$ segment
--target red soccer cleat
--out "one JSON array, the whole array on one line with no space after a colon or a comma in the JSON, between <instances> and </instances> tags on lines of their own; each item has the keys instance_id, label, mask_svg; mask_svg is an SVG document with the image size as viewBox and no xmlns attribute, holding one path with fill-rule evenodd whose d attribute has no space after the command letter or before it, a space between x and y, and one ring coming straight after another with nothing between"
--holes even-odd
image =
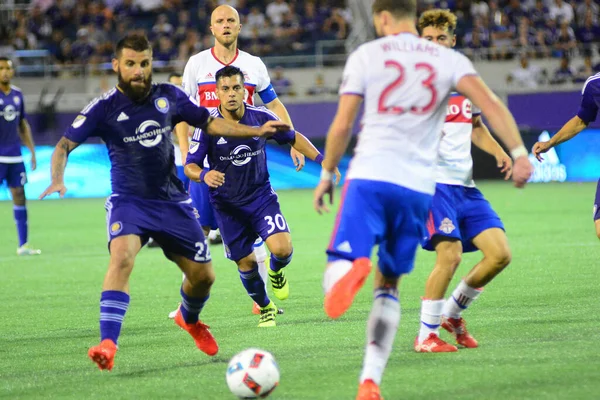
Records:
<instances>
[{"instance_id":1,"label":"red soccer cleat","mask_svg":"<svg viewBox=\"0 0 600 400\"><path fill-rule=\"evenodd\" d=\"M419 344L418 337L415 339L414 348L416 352L430 353L447 352L455 352L458 350L457 347L446 342L439 338L439 336L432 332L422 343Z\"/></svg>"},{"instance_id":2,"label":"red soccer cleat","mask_svg":"<svg viewBox=\"0 0 600 400\"><path fill-rule=\"evenodd\" d=\"M216 355L218 351L218 345L215 339L209 330L209 326L204 324L200 321L193 324L187 324L184 320L180 310L179 309L174 319L175 323L190 334L194 338L196 346L205 353L210 356Z\"/></svg>"},{"instance_id":3,"label":"red soccer cleat","mask_svg":"<svg viewBox=\"0 0 600 400\"><path fill-rule=\"evenodd\" d=\"M104 339L99 345L92 347L88 350L88 354L89 358L97 364L100 370L106 370L111 371L114 365L114 358L117 350L117 346L113 341L109 339Z\"/></svg>"},{"instance_id":4,"label":"red soccer cleat","mask_svg":"<svg viewBox=\"0 0 600 400\"><path fill-rule=\"evenodd\" d=\"M260 313L260 306L255 302L253 303L252 314L259 315Z\"/></svg>"},{"instance_id":5,"label":"red soccer cleat","mask_svg":"<svg viewBox=\"0 0 600 400\"><path fill-rule=\"evenodd\" d=\"M335 319L340 317L348 310L357 294L364 284L372 268L370 259L366 258L359 258L354 261L352 267L349 272L344 275L339 281L334 284L330 291L326 293L324 307L326 314L331 318Z\"/></svg>"},{"instance_id":6,"label":"red soccer cleat","mask_svg":"<svg viewBox=\"0 0 600 400\"><path fill-rule=\"evenodd\" d=\"M381 396L379 387L372 379L368 379L360 384L359 389L356 400L383 400L383 397Z\"/></svg>"},{"instance_id":7,"label":"red soccer cleat","mask_svg":"<svg viewBox=\"0 0 600 400\"><path fill-rule=\"evenodd\" d=\"M457 319L451 318L443 317L441 326L455 337L457 344L464 346L466 348L478 348L478 343L469 333L466 328L466 322L462 317Z\"/></svg>"}]
</instances>

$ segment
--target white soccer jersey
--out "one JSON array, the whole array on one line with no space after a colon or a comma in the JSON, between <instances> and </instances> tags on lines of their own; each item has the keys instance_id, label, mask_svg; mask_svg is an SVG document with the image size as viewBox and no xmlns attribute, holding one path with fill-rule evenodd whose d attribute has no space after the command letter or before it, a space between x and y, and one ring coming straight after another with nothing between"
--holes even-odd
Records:
<instances>
[{"instance_id":1,"label":"white soccer jersey","mask_svg":"<svg viewBox=\"0 0 600 400\"><path fill-rule=\"evenodd\" d=\"M479 109L472 105L471 101L464 96L457 93L452 93L447 106L446 118L443 128L442 138L440 143L439 154L436 171L436 182L446 184L474 187L475 184L472 178L473 168L473 163L471 155L471 142L473 117L482 113Z\"/></svg>"},{"instance_id":2,"label":"white soccer jersey","mask_svg":"<svg viewBox=\"0 0 600 400\"><path fill-rule=\"evenodd\" d=\"M433 194L435 190L435 167L449 94L463 76L477 74L472 64L464 55L408 33L381 38L363 45L350 55L345 68L340 94L356 94L364 97L364 113L362 121L362 128L348 174L348 179L363 179L393 183L422 193Z\"/></svg>"},{"instance_id":3,"label":"white soccer jersey","mask_svg":"<svg viewBox=\"0 0 600 400\"><path fill-rule=\"evenodd\" d=\"M190 58L185 67L183 75L183 88L190 96L195 96L200 105L210 109L215 108L219 105L219 101L216 95L216 83L215 76L218 70L228 65L232 65L241 69L244 75L246 93L245 102L252 105L254 104L253 98L255 93L259 94L264 103L269 103L275 99L276 95L272 87L266 66L259 57L255 57L243 51L238 50L237 54L230 64L225 64L218 60L214 53L214 47L196 54Z\"/></svg>"}]
</instances>

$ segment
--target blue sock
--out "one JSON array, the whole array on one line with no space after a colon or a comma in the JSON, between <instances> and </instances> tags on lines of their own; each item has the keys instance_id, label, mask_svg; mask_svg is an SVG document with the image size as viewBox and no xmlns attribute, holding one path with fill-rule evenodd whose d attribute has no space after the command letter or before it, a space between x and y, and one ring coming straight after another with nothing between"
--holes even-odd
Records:
<instances>
[{"instance_id":1,"label":"blue sock","mask_svg":"<svg viewBox=\"0 0 600 400\"><path fill-rule=\"evenodd\" d=\"M100 328L101 340L110 339L116 344L120 334L122 323L130 301L130 297L127 293L119 291L103 291L101 295L100 304Z\"/></svg>"},{"instance_id":2,"label":"blue sock","mask_svg":"<svg viewBox=\"0 0 600 400\"><path fill-rule=\"evenodd\" d=\"M14 205L13 207L14 217L17 229L18 236L19 242L19 247L27 243L28 235L28 230L27 213L26 206L20 206Z\"/></svg>"},{"instance_id":3,"label":"blue sock","mask_svg":"<svg viewBox=\"0 0 600 400\"><path fill-rule=\"evenodd\" d=\"M255 268L249 271L245 272L239 271L240 278L249 296L261 307L265 307L271 302L266 292L265 288L265 284L260 275L257 267L255 265Z\"/></svg>"},{"instance_id":4,"label":"blue sock","mask_svg":"<svg viewBox=\"0 0 600 400\"><path fill-rule=\"evenodd\" d=\"M185 294L182 287L180 291L182 298L182 303L180 309L182 316L184 320L187 324L195 324L199 319L199 315L203 308L206 302L209 298L209 294L205 297L201 298L191 297Z\"/></svg>"},{"instance_id":5,"label":"blue sock","mask_svg":"<svg viewBox=\"0 0 600 400\"><path fill-rule=\"evenodd\" d=\"M292 252L285 258L279 259L281 258L276 257L273 253L271 253L270 260L270 269L273 271L277 272L288 265L291 262L293 254L293 249Z\"/></svg>"}]
</instances>

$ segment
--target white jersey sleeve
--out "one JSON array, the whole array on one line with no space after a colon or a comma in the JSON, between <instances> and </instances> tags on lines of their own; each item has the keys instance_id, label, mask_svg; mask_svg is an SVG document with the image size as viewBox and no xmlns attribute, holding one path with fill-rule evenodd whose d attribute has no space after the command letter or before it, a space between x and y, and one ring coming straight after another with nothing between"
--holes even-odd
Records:
<instances>
[{"instance_id":1,"label":"white jersey sleeve","mask_svg":"<svg viewBox=\"0 0 600 400\"><path fill-rule=\"evenodd\" d=\"M197 98L198 91L196 73L197 69L195 65L194 59L193 57L188 60L185 67L182 78L182 86L184 91L190 96L194 98Z\"/></svg>"},{"instance_id":2,"label":"white jersey sleeve","mask_svg":"<svg viewBox=\"0 0 600 400\"><path fill-rule=\"evenodd\" d=\"M342 83L339 90L339 95L348 94L356 94L361 96L365 96L366 85L366 81L364 73L366 66L360 50L363 48L360 48L352 53L349 57L346 63L343 74Z\"/></svg>"},{"instance_id":3,"label":"white jersey sleeve","mask_svg":"<svg viewBox=\"0 0 600 400\"><path fill-rule=\"evenodd\" d=\"M452 81L453 79L454 89L458 84L458 83L463 77L471 75L472 76L477 76L478 74L475 69L471 61L465 56L453 50L453 63L454 67L452 68L453 74Z\"/></svg>"},{"instance_id":4,"label":"white jersey sleeve","mask_svg":"<svg viewBox=\"0 0 600 400\"><path fill-rule=\"evenodd\" d=\"M270 77L266 66L260 58L256 57L257 61L257 72L256 70L257 75L256 79L257 81L256 92L259 93L267 89L271 84Z\"/></svg>"}]
</instances>

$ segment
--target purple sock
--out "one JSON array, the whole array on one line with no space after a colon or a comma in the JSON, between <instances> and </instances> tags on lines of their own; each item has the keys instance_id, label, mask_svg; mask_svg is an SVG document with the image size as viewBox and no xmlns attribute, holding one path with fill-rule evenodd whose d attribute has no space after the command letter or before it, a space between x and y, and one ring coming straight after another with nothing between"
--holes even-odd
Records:
<instances>
[{"instance_id":1,"label":"purple sock","mask_svg":"<svg viewBox=\"0 0 600 400\"><path fill-rule=\"evenodd\" d=\"M27 243L28 235L28 230L27 213L26 206L20 206L14 205L13 208L15 222L17 229L18 236L19 242L19 247Z\"/></svg>"},{"instance_id":2,"label":"purple sock","mask_svg":"<svg viewBox=\"0 0 600 400\"><path fill-rule=\"evenodd\" d=\"M187 324L195 324L199 319L199 315L209 297L209 295L203 298L199 298L191 297L184 293L183 289L182 287L180 291L182 298L182 303L180 307L181 314L184 320Z\"/></svg>"},{"instance_id":3,"label":"purple sock","mask_svg":"<svg viewBox=\"0 0 600 400\"><path fill-rule=\"evenodd\" d=\"M266 292L264 282L259 273L257 265L254 269L245 272L239 271L240 278L249 296L261 307L265 307L271 302Z\"/></svg>"},{"instance_id":4,"label":"purple sock","mask_svg":"<svg viewBox=\"0 0 600 400\"><path fill-rule=\"evenodd\" d=\"M100 326L101 340L110 339L116 344L121 330L122 323L130 301L130 297L127 293L119 291L103 291L101 295L100 306Z\"/></svg>"},{"instance_id":5,"label":"purple sock","mask_svg":"<svg viewBox=\"0 0 600 400\"><path fill-rule=\"evenodd\" d=\"M271 254L270 259L270 268L271 270L276 272L280 270L285 267L291 262L293 254L293 250L287 257L281 259L276 257L273 253Z\"/></svg>"}]
</instances>

